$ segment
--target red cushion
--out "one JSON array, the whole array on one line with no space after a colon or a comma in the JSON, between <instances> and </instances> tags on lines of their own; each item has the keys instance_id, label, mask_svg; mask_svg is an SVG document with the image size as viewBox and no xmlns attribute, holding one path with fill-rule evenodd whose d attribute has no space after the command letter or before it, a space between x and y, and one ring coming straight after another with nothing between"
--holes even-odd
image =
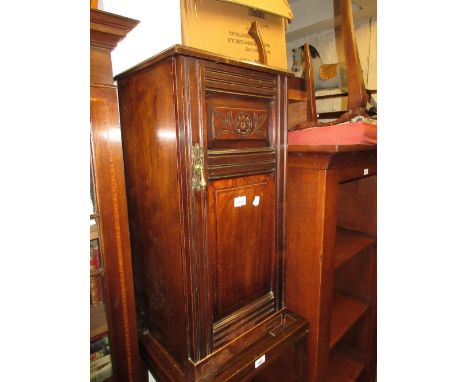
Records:
<instances>
[{"instance_id":1,"label":"red cushion","mask_svg":"<svg viewBox=\"0 0 468 382\"><path fill-rule=\"evenodd\" d=\"M377 126L373 124L361 121L337 125L311 128L289 132L288 133L288 145L334 145L377 144Z\"/></svg>"}]
</instances>

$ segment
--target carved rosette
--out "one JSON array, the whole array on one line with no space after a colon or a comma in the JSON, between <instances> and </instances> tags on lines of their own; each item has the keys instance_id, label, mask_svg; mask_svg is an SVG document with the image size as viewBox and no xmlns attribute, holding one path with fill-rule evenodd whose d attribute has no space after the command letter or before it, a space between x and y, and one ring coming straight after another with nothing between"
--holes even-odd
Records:
<instances>
[{"instance_id":1,"label":"carved rosette","mask_svg":"<svg viewBox=\"0 0 468 382\"><path fill-rule=\"evenodd\" d=\"M237 134L242 135L249 135L252 133L253 127L253 123L252 119L249 114L242 112L238 112L235 118L234 126L234 130Z\"/></svg>"},{"instance_id":2,"label":"carved rosette","mask_svg":"<svg viewBox=\"0 0 468 382\"><path fill-rule=\"evenodd\" d=\"M218 121L214 121L213 125L216 127L216 136L220 137L232 135L239 138L262 138L266 137L265 121L267 120L268 112L259 110L247 110L235 111L231 109L224 110L220 108L214 108L214 118Z\"/></svg>"}]
</instances>

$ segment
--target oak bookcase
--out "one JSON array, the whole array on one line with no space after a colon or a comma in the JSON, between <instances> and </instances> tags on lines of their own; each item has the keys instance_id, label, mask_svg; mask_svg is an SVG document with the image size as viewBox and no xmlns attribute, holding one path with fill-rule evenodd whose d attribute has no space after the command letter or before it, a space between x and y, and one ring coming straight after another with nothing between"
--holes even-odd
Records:
<instances>
[{"instance_id":1,"label":"oak bookcase","mask_svg":"<svg viewBox=\"0 0 468 382\"><path fill-rule=\"evenodd\" d=\"M332 381L336 382L375 381L376 367L376 145L288 146L287 198L287 240L285 302L288 308L309 320L311 331L309 338L309 380L316 382Z\"/></svg>"}]
</instances>

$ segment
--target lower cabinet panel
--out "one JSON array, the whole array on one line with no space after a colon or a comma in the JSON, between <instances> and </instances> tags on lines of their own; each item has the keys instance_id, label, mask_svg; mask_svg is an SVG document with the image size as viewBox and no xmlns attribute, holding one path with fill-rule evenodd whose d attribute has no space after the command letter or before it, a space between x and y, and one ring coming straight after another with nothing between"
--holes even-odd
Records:
<instances>
[{"instance_id":1,"label":"lower cabinet panel","mask_svg":"<svg viewBox=\"0 0 468 382\"><path fill-rule=\"evenodd\" d=\"M260 175L248 177L213 181L209 186L209 198L210 208L213 212L210 217L210 245L212 277L213 303L213 320L216 322L237 310L272 291L273 276L274 238L274 185L272 176Z\"/></svg>"}]
</instances>

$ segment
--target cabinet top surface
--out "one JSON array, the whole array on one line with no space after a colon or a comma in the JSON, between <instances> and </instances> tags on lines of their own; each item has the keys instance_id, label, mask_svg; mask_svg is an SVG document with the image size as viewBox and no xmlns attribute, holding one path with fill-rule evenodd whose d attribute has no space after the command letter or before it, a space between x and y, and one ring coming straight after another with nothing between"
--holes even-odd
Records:
<instances>
[{"instance_id":1,"label":"cabinet top surface","mask_svg":"<svg viewBox=\"0 0 468 382\"><path fill-rule=\"evenodd\" d=\"M288 145L288 153L294 154L297 153L327 153L331 154L343 152L364 151L371 151L377 149L377 145L356 144L354 145L342 145L336 144L338 145Z\"/></svg>"},{"instance_id":2,"label":"cabinet top surface","mask_svg":"<svg viewBox=\"0 0 468 382\"><path fill-rule=\"evenodd\" d=\"M345 171L341 175L341 180L348 180L365 176L376 174L377 152L377 145L292 145L288 147L288 167L301 167L319 171L336 169ZM346 169L356 169L347 174ZM361 173L364 168L367 168L367 172Z\"/></svg>"},{"instance_id":3,"label":"cabinet top surface","mask_svg":"<svg viewBox=\"0 0 468 382\"><path fill-rule=\"evenodd\" d=\"M151 57L146 60L115 76L115 80L120 80L155 64L171 56L181 55L212 61L218 63L237 66L249 69L268 73L288 75L289 76L294 76L293 72L278 68L270 67L265 65L242 61L237 60L226 56L220 55L207 51L183 45L175 45Z\"/></svg>"}]
</instances>

